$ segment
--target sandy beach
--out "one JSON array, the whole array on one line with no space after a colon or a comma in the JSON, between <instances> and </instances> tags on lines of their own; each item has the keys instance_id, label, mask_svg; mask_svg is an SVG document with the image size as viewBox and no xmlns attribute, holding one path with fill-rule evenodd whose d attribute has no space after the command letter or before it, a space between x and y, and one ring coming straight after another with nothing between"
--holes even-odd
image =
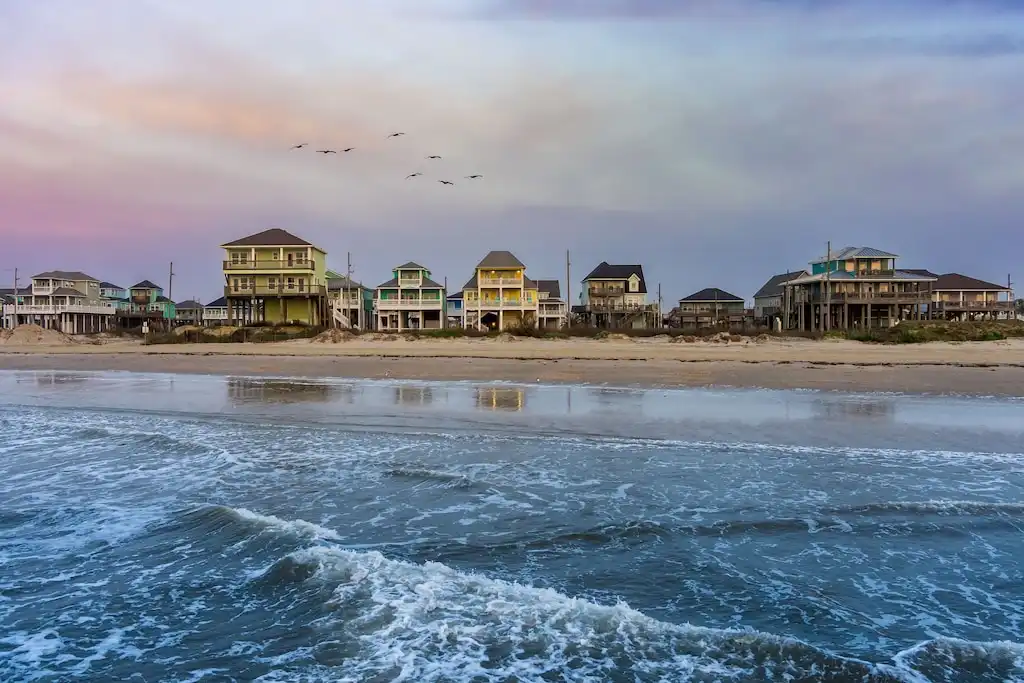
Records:
<instances>
[{"instance_id":1,"label":"sandy beach","mask_svg":"<svg viewBox=\"0 0 1024 683\"><path fill-rule=\"evenodd\" d=\"M384 341L360 338L334 344L307 340L254 344L186 344L144 345L139 342L117 339L88 342L40 339L35 343L0 345L0 369L83 371L116 370L147 372L408 379L584 383L641 386L719 386L1024 396L1024 339L986 342L879 345L841 340L767 339L727 343L671 341L665 336L646 339L428 339Z\"/></svg>"}]
</instances>

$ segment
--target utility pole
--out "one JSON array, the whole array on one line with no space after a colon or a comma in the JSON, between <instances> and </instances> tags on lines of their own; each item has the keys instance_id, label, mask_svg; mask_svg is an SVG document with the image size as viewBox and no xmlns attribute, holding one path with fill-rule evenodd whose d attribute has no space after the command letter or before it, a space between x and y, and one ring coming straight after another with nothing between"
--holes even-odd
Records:
<instances>
[{"instance_id":1,"label":"utility pole","mask_svg":"<svg viewBox=\"0 0 1024 683\"><path fill-rule=\"evenodd\" d=\"M572 313L571 290L571 268L570 253L568 249L566 251L566 303L567 307L566 320L566 327L569 328L572 324Z\"/></svg>"},{"instance_id":2,"label":"utility pole","mask_svg":"<svg viewBox=\"0 0 1024 683\"><path fill-rule=\"evenodd\" d=\"M351 312L350 310L351 302L350 298L351 294L351 282L352 272L351 253L347 251L347 264L345 288L344 289L345 299L344 308L346 317L349 323L349 328L352 329ZM357 322L359 316L357 311Z\"/></svg>"},{"instance_id":3,"label":"utility pole","mask_svg":"<svg viewBox=\"0 0 1024 683\"><path fill-rule=\"evenodd\" d=\"M825 311L822 318L822 330L828 332L830 320L830 307L831 299L830 284L831 262L831 242L828 240L827 245L825 280L825 294L824 298L825 304Z\"/></svg>"},{"instance_id":4,"label":"utility pole","mask_svg":"<svg viewBox=\"0 0 1024 683\"><path fill-rule=\"evenodd\" d=\"M18 268L14 268L14 282L13 311L12 330L18 326L19 280Z\"/></svg>"},{"instance_id":5,"label":"utility pole","mask_svg":"<svg viewBox=\"0 0 1024 683\"><path fill-rule=\"evenodd\" d=\"M167 298L173 300L172 291L173 293L173 279L174 275L173 266L173 262L170 262L169 271L168 287L167 294Z\"/></svg>"},{"instance_id":6,"label":"utility pole","mask_svg":"<svg viewBox=\"0 0 1024 683\"><path fill-rule=\"evenodd\" d=\"M660 328L664 326L662 308L662 293L661 284L659 281L657 288L658 312L658 317L656 322L656 326Z\"/></svg>"}]
</instances>

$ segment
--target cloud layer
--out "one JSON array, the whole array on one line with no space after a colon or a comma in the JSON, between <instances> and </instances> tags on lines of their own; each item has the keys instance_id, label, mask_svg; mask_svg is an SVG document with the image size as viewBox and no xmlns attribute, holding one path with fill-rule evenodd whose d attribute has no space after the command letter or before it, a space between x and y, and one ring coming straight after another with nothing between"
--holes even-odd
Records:
<instances>
[{"instance_id":1,"label":"cloud layer","mask_svg":"<svg viewBox=\"0 0 1024 683\"><path fill-rule=\"evenodd\" d=\"M865 244L901 253L904 264L1003 280L1023 242L1024 134L1017 115L1024 103L1024 14L1003 3L881 3L721 2L504 2L302 1L271 3L99 0L89 3L53 1L0 5L0 83L7 101L0 116L0 216L5 244L0 270L85 269L111 280L159 279L171 259L188 296L211 299L220 285L216 244L276 224L324 245L339 268L351 250L359 278L376 285L396 263L416 259L459 285L487 249L512 249L538 278L562 275L565 249L572 249L576 280L600 260L641 262L669 301L711 285L748 297L771 274L801 266L830 240L836 245ZM288 148L300 141L353 153L330 155ZM41 250L41 233L54 241Z\"/></svg>"}]
</instances>

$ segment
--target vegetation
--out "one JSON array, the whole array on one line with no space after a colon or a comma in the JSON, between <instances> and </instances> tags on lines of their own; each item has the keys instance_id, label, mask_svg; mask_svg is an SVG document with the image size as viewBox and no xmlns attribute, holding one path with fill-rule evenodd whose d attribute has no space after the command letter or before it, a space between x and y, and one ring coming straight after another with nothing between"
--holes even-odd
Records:
<instances>
[{"instance_id":1,"label":"vegetation","mask_svg":"<svg viewBox=\"0 0 1024 683\"><path fill-rule=\"evenodd\" d=\"M312 338L324 331L324 327L290 323L278 325L259 324L242 327L208 327L186 326L176 328L168 332L152 333L143 340L145 344L224 343L263 343Z\"/></svg>"},{"instance_id":2,"label":"vegetation","mask_svg":"<svg viewBox=\"0 0 1024 683\"><path fill-rule=\"evenodd\" d=\"M1001 321L957 322L935 321L905 321L894 327L886 328L878 328L850 333L845 336L850 339L863 342L897 344L921 343L937 341L954 342L996 341L1011 338L1024 338L1024 321L1007 320Z\"/></svg>"}]
</instances>

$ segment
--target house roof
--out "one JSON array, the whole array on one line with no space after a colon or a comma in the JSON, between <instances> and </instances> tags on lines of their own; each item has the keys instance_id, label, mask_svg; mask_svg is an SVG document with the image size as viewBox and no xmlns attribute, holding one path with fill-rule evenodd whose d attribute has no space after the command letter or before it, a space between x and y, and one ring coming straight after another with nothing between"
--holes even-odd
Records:
<instances>
[{"instance_id":1,"label":"house roof","mask_svg":"<svg viewBox=\"0 0 1024 683\"><path fill-rule=\"evenodd\" d=\"M327 279L327 286L328 290L357 289L363 289L364 285L349 278L344 276L337 277L331 277Z\"/></svg>"},{"instance_id":2,"label":"house roof","mask_svg":"<svg viewBox=\"0 0 1024 683\"><path fill-rule=\"evenodd\" d=\"M870 247L849 247L849 246L832 252L831 257L832 261L853 259L854 258L898 258L898 255L887 252ZM824 263L829 260L828 255L824 255L810 262L812 264Z\"/></svg>"},{"instance_id":3,"label":"house roof","mask_svg":"<svg viewBox=\"0 0 1024 683\"><path fill-rule=\"evenodd\" d=\"M0 288L0 294L7 295L21 294L22 295L29 295L33 292L31 286L19 288L18 287L17 291L13 288Z\"/></svg>"},{"instance_id":4,"label":"house roof","mask_svg":"<svg viewBox=\"0 0 1024 683\"><path fill-rule=\"evenodd\" d=\"M706 288L688 296L679 301L704 302L725 302L734 301L743 302L744 299L718 288Z\"/></svg>"},{"instance_id":5,"label":"house roof","mask_svg":"<svg viewBox=\"0 0 1024 683\"><path fill-rule=\"evenodd\" d=\"M970 291L974 290L987 291L1012 291L1004 285L1000 285L955 273L948 273L946 274L938 275L936 281L932 286L933 291Z\"/></svg>"},{"instance_id":6,"label":"house roof","mask_svg":"<svg viewBox=\"0 0 1024 683\"><path fill-rule=\"evenodd\" d=\"M525 265L518 258L508 251L490 251L478 264L476 268L480 269L515 268L525 268Z\"/></svg>"},{"instance_id":7,"label":"house roof","mask_svg":"<svg viewBox=\"0 0 1024 683\"><path fill-rule=\"evenodd\" d=\"M901 271L915 275L919 275L927 277L937 278L940 276L926 269L914 269L900 268Z\"/></svg>"},{"instance_id":8,"label":"house roof","mask_svg":"<svg viewBox=\"0 0 1024 683\"><path fill-rule=\"evenodd\" d=\"M806 270L802 270L774 275L754 294L754 298L781 296L784 283L796 278L807 274Z\"/></svg>"},{"instance_id":9,"label":"house roof","mask_svg":"<svg viewBox=\"0 0 1024 683\"><path fill-rule=\"evenodd\" d=\"M454 300L459 299L459 300L463 299L463 291L459 291L454 293L447 296L448 301L449 300Z\"/></svg>"},{"instance_id":10,"label":"house roof","mask_svg":"<svg viewBox=\"0 0 1024 683\"><path fill-rule=\"evenodd\" d=\"M642 293L647 293L646 284L641 264L613 264L603 261L588 274L583 280L583 282L590 280L628 280L630 276L636 274L639 278L639 291Z\"/></svg>"},{"instance_id":11,"label":"house roof","mask_svg":"<svg viewBox=\"0 0 1024 683\"><path fill-rule=\"evenodd\" d=\"M560 284L559 280L542 279L537 281L537 287L539 292L546 292L550 298L560 298Z\"/></svg>"},{"instance_id":12,"label":"house roof","mask_svg":"<svg viewBox=\"0 0 1024 683\"><path fill-rule=\"evenodd\" d=\"M104 282L100 282L100 287L106 289L124 289L117 285L110 282L102 281Z\"/></svg>"},{"instance_id":13,"label":"house roof","mask_svg":"<svg viewBox=\"0 0 1024 683\"><path fill-rule=\"evenodd\" d=\"M396 270L428 270L423 266L411 261L396 267Z\"/></svg>"},{"instance_id":14,"label":"house roof","mask_svg":"<svg viewBox=\"0 0 1024 683\"><path fill-rule=\"evenodd\" d=\"M403 289L444 289L443 285L436 282L427 277L423 277L421 285L417 287L403 286ZM399 287L399 281L397 278L393 278L377 286L377 289L384 288Z\"/></svg>"},{"instance_id":15,"label":"house roof","mask_svg":"<svg viewBox=\"0 0 1024 683\"><path fill-rule=\"evenodd\" d=\"M227 307L227 298L222 296L207 304L205 307L210 308Z\"/></svg>"},{"instance_id":16,"label":"house roof","mask_svg":"<svg viewBox=\"0 0 1024 683\"><path fill-rule=\"evenodd\" d=\"M173 300L172 300L165 296L160 295L156 297L156 302L165 303L169 303L174 304Z\"/></svg>"},{"instance_id":17,"label":"house roof","mask_svg":"<svg viewBox=\"0 0 1024 683\"><path fill-rule=\"evenodd\" d=\"M195 300L186 300L176 304L176 309L181 310L191 310L200 309L204 306L199 302Z\"/></svg>"},{"instance_id":18,"label":"house roof","mask_svg":"<svg viewBox=\"0 0 1024 683\"><path fill-rule=\"evenodd\" d=\"M67 287L60 287L56 289L50 294L57 296L72 296L85 297L86 295L80 291L76 289Z\"/></svg>"},{"instance_id":19,"label":"house roof","mask_svg":"<svg viewBox=\"0 0 1024 683\"><path fill-rule=\"evenodd\" d=\"M278 228L271 228L221 245L221 247L260 246L314 246L309 242L285 230Z\"/></svg>"},{"instance_id":20,"label":"house roof","mask_svg":"<svg viewBox=\"0 0 1024 683\"><path fill-rule=\"evenodd\" d=\"M920 274L902 270L895 270L891 274L865 275L839 270L828 273L821 273L799 276L787 282L786 284L802 284L823 281L827 278L831 281L854 281L877 282L888 282L896 280L916 282L928 282L933 281L939 276Z\"/></svg>"},{"instance_id":21,"label":"house roof","mask_svg":"<svg viewBox=\"0 0 1024 683\"><path fill-rule=\"evenodd\" d=\"M32 276L32 279L57 279L81 281L83 280L99 282L96 278L80 271L67 271L55 270L41 273Z\"/></svg>"},{"instance_id":22,"label":"house roof","mask_svg":"<svg viewBox=\"0 0 1024 683\"><path fill-rule=\"evenodd\" d=\"M128 289L162 289L161 287L148 280L143 280Z\"/></svg>"}]
</instances>

